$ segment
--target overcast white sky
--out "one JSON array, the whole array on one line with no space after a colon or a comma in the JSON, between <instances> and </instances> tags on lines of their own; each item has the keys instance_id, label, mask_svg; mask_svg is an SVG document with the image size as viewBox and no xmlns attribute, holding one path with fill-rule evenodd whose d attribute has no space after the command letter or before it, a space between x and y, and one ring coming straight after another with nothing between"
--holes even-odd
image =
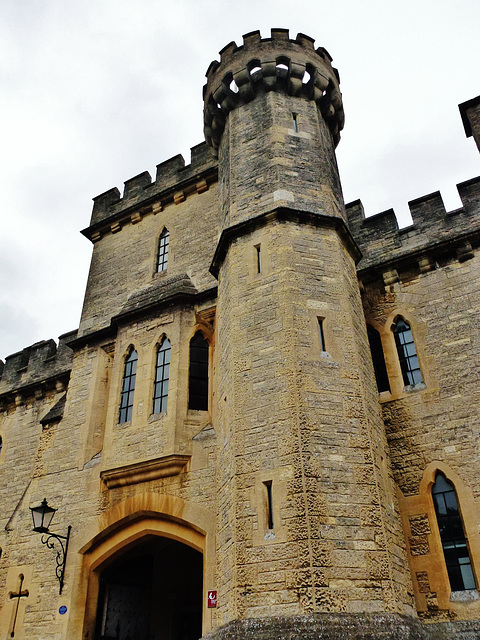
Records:
<instances>
[{"instance_id":1,"label":"overcast white sky","mask_svg":"<svg viewBox=\"0 0 480 640\"><path fill-rule=\"evenodd\" d=\"M454 184L480 174L479 156L472 138L466 140L457 105L480 94L480 40L478 36L480 4L479 0L335 0L168 0L2 0L0 4L0 192L1 196L0 307L0 359L39 340L57 336L78 326L92 246L78 231L89 224L92 198L147 169L154 177L156 164L180 152L189 163L189 148L202 141L202 89L206 68L225 44L256 28L268 37L271 27L289 28L291 37L304 31L330 52L340 73L347 122L337 152L346 201L362 198L368 216L394 206L403 226L408 220L407 201L440 189L449 211L461 205Z\"/></svg>"}]
</instances>

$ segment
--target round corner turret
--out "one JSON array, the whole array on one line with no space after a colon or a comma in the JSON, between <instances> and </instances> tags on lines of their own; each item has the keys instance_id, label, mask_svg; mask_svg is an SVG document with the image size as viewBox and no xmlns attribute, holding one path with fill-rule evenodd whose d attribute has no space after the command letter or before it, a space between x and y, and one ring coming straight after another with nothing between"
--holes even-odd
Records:
<instances>
[{"instance_id":1,"label":"round corner turret","mask_svg":"<svg viewBox=\"0 0 480 640\"><path fill-rule=\"evenodd\" d=\"M239 46L233 41L220 51L220 62L214 61L210 64L206 74L207 80L203 93L204 99L204 130L206 142L217 155L227 116L234 109L253 100L260 93L275 91L315 101L332 134L335 146L338 144L344 123L344 114L338 72L331 64L332 59L326 50L321 47L315 49L314 40L308 36L299 33L295 40L290 39L288 29L271 29L271 37L262 39L259 30L243 35L243 45Z\"/></svg>"}]
</instances>

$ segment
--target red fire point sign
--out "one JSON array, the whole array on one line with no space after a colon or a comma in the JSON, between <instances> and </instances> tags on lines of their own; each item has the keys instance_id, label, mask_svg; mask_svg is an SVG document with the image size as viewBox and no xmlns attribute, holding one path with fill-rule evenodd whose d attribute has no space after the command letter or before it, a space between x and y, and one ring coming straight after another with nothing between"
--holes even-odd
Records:
<instances>
[{"instance_id":1,"label":"red fire point sign","mask_svg":"<svg viewBox=\"0 0 480 640\"><path fill-rule=\"evenodd\" d=\"M215 608L217 605L217 591L211 590L207 591L208 608Z\"/></svg>"}]
</instances>

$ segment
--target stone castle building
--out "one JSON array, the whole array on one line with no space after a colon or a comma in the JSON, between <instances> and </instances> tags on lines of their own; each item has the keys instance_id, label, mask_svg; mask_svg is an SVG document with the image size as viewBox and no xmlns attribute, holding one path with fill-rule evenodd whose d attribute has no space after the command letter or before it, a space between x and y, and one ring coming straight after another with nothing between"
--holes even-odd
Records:
<instances>
[{"instance_id":1,"label":"stone castle building","mask_svg":"<svg viewBox=\"0 0 480 640\"><path fill-rule=\"evenodd\" d=\"M189 166L180 155L158 165L155 180L146 172L95 198L90 226L82 232L93 244L93 254L79 330L36 344L6 358L0 377L0 478L2 487L0 541L0 640L139 640L254 639L480 639L480 469L479 442L480 177L457 185L463 207L447 213L438 192L410 202L413 225L399 230L392 210L365 219L360 201L344 205L335 154L344 120L338 74L327 51L302 34L290 40L288 30L273 29L269 39L249 32L240 47L231 42L209 66L204 93L205 142L193 148ZM480 96L459 106L466 131L480 146ZM34 533L30 509L44 501L58 510L52 524ZM60 544L69 545L64 567Z\"/></svg>"}]
</instances>

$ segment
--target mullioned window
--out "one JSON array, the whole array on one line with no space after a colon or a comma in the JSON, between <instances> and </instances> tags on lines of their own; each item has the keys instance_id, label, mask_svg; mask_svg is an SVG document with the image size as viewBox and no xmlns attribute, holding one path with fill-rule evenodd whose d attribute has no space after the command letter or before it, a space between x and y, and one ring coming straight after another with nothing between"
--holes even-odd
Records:
<instances>
[{"instance_id":1,"label":"mullioned window","mask_svg":"<svg viewBox=\"0 0 480 640\"><path fill-rule=\"evenodd\" d=\"M119 418L119 423L129 422L132 417L135 385L138 356L136 350L132 348L125 361L124 373L122 381L122 387L120 399Z\"/></svg>"},{"instance_id":2,"label":"mullioned window","mask_svg":"<svg viewBox=\"0 0 480 640\"><path fill-rule=\"evenodd\" d=\"M167 411L168 396L170 372L171 354L171 342L165 337L158 348L157 353L153 398L153 413L155 414L165 412Z\"/></svg>"},{"instance_id":3,"label":"mullioned window","mask_svg":"<svg viewBox=\"0 0 480 640\"><path fill-rule=\"evenodd\" d=\"M168 230L164 229L161 234L159 240L157 259L157 272L163 272L167 270L169 254L169 239L170 235Z\"/></svg>"},{"instance_id":4,"label":"mullioned window","mask_svg":"<svg viewBox=\"0 0 480 640\"><path fill-rule=\"evenodd\" d=\"M423 379L419 363L412 332L409 324L400 316L394 325L393 330L396 346L404 383L407 386L413 386L422 383Z\"/></svg>"},{"instance_id":5,"label":"mullioned window","mask_svg":"<svg viewBox=\"0 0 480 640\"><path fill-rule=\"evenodd\" d=\"M432 489L432 494L447 570L452 591L460 591L476 589L469 551L460 513L454 486L446 478L443 474L438 473Z\"/></svg>"}]
</instances>

